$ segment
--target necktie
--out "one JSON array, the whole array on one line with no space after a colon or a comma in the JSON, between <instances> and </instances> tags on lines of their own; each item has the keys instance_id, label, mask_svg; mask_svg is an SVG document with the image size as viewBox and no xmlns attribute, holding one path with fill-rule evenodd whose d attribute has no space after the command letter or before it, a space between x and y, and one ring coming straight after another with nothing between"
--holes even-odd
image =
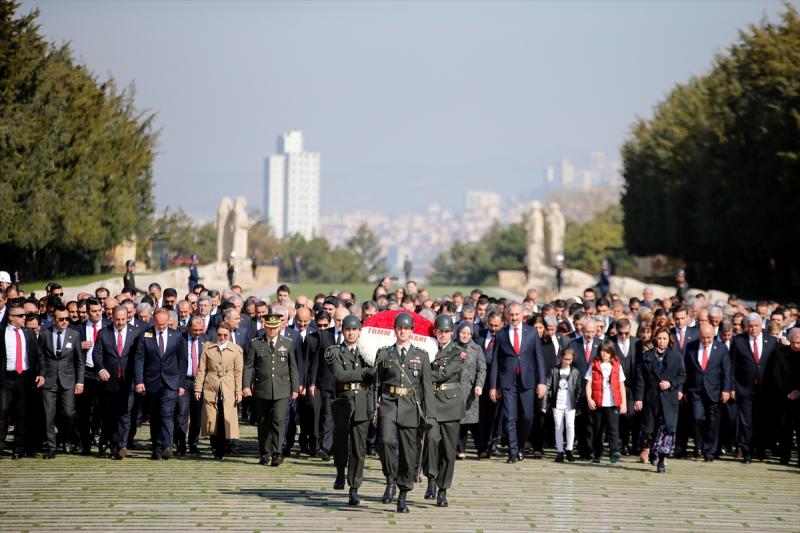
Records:
<instances>
[{"instance_id":1,"label":"necktie","mask_svg":"<svg viewBox=\"0 0 800 533\"><path fill-rule=\"evenodd\" d=\"M274 341L272 340L269 341L270 352L274 352Z\"/></svg>"},{"instance_id":2,"label":"necktie","mask_svg":"<svg viewBox=\"0 0 800 533\"><path fill-rule=\"evenodd\" d=\"M407 353L406 348L402 348L401 351L400 356L401 354L401 363L404 363L405 359Z\"/></svg>"},{"instance_id":3,"label":"necktie","mask_svg":"<svg viewBox=\"0 0 800 533\"><path fill-rule=\"evenodd\" d=\"M92 326L93 330L93 346L96 342L96 340L98 333L97 324L95 323L94 322Z\"/></svg>"},{"instance_id":4,"label":"necktie","mask_svg":"<svg viewBox=\"0 0 800 533\"><path fill-rule=\"evenodd\" d=\"M685 329L680 329L679 332L679 345L681 349L684 347L685 333Z\"/></svg>"},{"instance_id":5,"label":"necktie","mask_svg":"<svg viewBox=\"0 0 800 533\"><path fill-rule=\"evenodd\" d=\"M197 361L197 340L192 340L192 376L195 376L196 374L198 362Z\"/></svg>"},{"instance_id":6,"label":"necktie","mask_svg":"<svg viewBox=\"0 0 800 533\"><path fill-rule=\"evenodd\" d=\"M584 347L585 351L585 356L587 364L590 360L591 358L591 342L587 340Z\"/></svg>"},{"instance_id":7,"label":"necktie","mask_svg":"<svg viewBox=\"0 0 800 533\"><path fill-rule=\"evenodd\" d=\"M16 370L17 374L22 374L23 370L22 345L22 341L20 333L18 328L14 328L15 333L16 337Z\"/></svg>"},{"instance_id":8,"label":"necktie","mask_svg":"<svg viewBox=\"0 0 800 533\"><path fill-rule=\"evenodd\" d=\"M57 331L56 351L59 356L62 350L62 333L61 331Z\"/></svg>"},{"instance_id":9,"label":"necktie","mask_svg":"<svg viewBox=\"0 0 800 533\"><path fill-rule=\"evenodd\" d=\"M514 327L514 337L513 341L514 345L514 350L517 355L519 355L520 351L520 344L519 331L518 327Z\"/></svg>"},{"instance_id":10,"label":"necktie","mask_svg":"<svg viewBox=\"0 0 800 533\"><path fill-rule=\"evenodd\" d=\"M495 335L491 333L489 342L487 346L487 350L491 350L493 347L495 340Z\"/></svg>"},{"instance_id":11,"label":"necktie","mask_svg":"<svg viewBox=\"0 0 800 533\"><path fill-rule=\"evenodd\" d=\"M122 379L122 361L123 345L123 341L121 331L118 330L117 339L117 348L118 356L120 360L118 366L118 378Z\"/></svg>"},{"instance_id":12,"label":"necktie","mask_svg":"<svg viewBox=\"0 0 800 533\"><path fill-rule=\"evenodd\" d=\"M702 366L703 371L705 371L708 363L709 356L708 349L708 345L704 345L704 347L702 357L701 368Z\"/></svg>"},{"instance_id":13,"label":"necktie","mask_svg":"<svg viewBox=\"0 0 800 533\"><path fill-rule=\"evenodd\" d=\"M160 356L163 358L165 352L164 347L164 345L163 332L157 332L158 346Z\"/></svg>"},{"instance_id":14,"label":"necktie","mask_svg":"<svg viewBox=\"0 0 800 533\"><path fill-rule=\"evenodd\" d=\"M760 357L758 349L757 338L753 338L753 352L754 358L756 365L760 365Z\"/></svg>"},{"instance_id":15,"label":"necktie","mask_svg":"<svg viewBox=\"0 0 800 533\"><path fill-rule=\"evenodd\" d=\"M337 335L337 337L336 344L342 345L342 334L340 330Z\"/></svg>"},{"instance_id":16,"label":"necktie","mask_svg":"<svg viewBox=\"0 0 800 533\"><path fill-rule=\"evenodd\" d=\"M355 350L354 348L350 348L350 352L353 357L355 357Z\"/></svg>"}]
</instances>

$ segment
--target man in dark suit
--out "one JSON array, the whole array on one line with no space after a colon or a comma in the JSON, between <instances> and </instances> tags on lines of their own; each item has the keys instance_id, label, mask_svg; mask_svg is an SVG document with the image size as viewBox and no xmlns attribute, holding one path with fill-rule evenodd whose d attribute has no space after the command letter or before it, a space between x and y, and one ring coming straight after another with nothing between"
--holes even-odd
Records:
<instances>
[{"instance_id":1,"label":"man in dark suit","mask_svg":"<svg viewBox=\"0 0 800 533\"><path fill-rule=\"evenodd\" d=\"M144 394L150 415L150 428L152 447L151 460L168 459L172 456L171 448L173 440L174 416L177 399L185 394L184 384L188 366L187 345L179 332L168 327L169 313L164 309L159 309L154 316L155 325L144 332L136 352L135 367L135 389L137 394Z\"/></svg>"},{"instance_id":2,"label":"man in dark suit","mask_svg":"<svg viewBox=\"0 0 800 533\"><path fill-rule=\"evenodd\" d=\"M300 338L299 352L296 350L298 369L302 368L302 372L298 373L301 384L301 393L296 401L297 407L297 415L299 419L300 431L299 439L300 451L308 453L309 449L310 437L313 433L314 412L306 392L306 382L309 364L306 358L308 354L306 347L309 336L316 329L312 327L312 318L311 311L303 305L296 310L294 329L298 332ZM287 445L293 445L293 438L289 441L289 433L287 428Z\"/></svg>"},{"instance_id":3,"label":"man in dark suit","mask_svg":"<svg viewBox=\"0 0 800 533\"><path fill-rule=\"evenodd\" d=\"M502 404L509 444L509 463L516 463L522 456L519 447L529 434L533 423L536 397L543 398L546 392L544 364L539 336L534 329L522 323L522 305L514 301L507 308L508 325L496 335L495 360L491 370L491 388L489 392L492 401L502 400Z\"/></svg>"},{"instance_id":4,"label":"man in dark suit","mask_svg":"<svg viewBox=\"0 0 800 533\"><path fill-rule=\"evenodd\" d=\"M314 416L314 424L315 438L311 445L314 452L323 460L328 460L333 443L333 426L332 403L335 384L331 370L324 358L324 354L329 347L337 344L336 339L342 336L341 322L349 313L345 308L341 307L335 310L333 319L335 327L324 330L320 330L307 336L307 359L309 366L307 385Z\"/></svg>"},{"instance_id":5,"label":"man in dark suit","mask_svg":"<svg viewBox=\"0 0 800 533\"><path fill-rule=\"evenodd\" d=\"M683 391L688 394L694 421L695 457L703 456L705 462L713 461L717 446L719 430L719 416L720 404L728 401L732 384L731 380L730 355L724 344L714 339L714 328L709 324L703 324L699 330L700 339L688 343L684 360L687 376Z\"/></svg>"},{"instance_id":6,"label":"man in dark suit","mask_svg":"<svg viewBox=\"0 0 800 533\"><path fill-rule=\"evenodd\" d=\"M72 453L71 441L75 414L75 395L83 393L84 386L83 381L85 369L84 355L82 351L79 332L68 328L69 313L64 306L58 306L53 310L54 326L43 331L39 338L39 372L45 379L43 390L43 403L45 420L46 450L43 459L51 459L55 457L57 445L56 434L56 415L60 415L59 432L65 453Z\"/></svg>"},{"instance_id":7,"label":"man in dark suit","mask_svg":"<svg viewBox=\"0 0 800 533\"><path fill-rule=\"evenodd\" d=\"M476 447L479 459L489 458L493 453L502 428L500 423L501 411L499 402L494 402L490 399L488 394L482 394L479 399L479 421L478 440ZM486 368L490 369L495 360L496 335L503 327L502 314L495 309L486 314L484 319L487 329L480 331L476 342L482 347L486 362ZM489 390L491 386L491 380L490 370L487 370L485 382L482 390Z\"/></svg>"},{"instance_id":8,"label":"man in dark suit","mask_svg":"<svg viewBox=\"0 0 800 533\"><path fill-rule=\"evenodd\" d=\"M769 429L765 423L768 412L764 400L767 392L761 388L766 374L770 357L777 348L777 340L769 335L764 335L762 329L762 319L758 313L750 313L746 318L746 333L735 336L732 341L732 352L734 387L734 397L738 408L739 435L738 440L743 464L751 463L753 455L763 459L765 452L766 439L765 434Z\"/></svg>"},{"instance_id":9,"label":"man in dark suit","mask_svg":"<svg viewBox=\"0 0 800 533\"><path fill-rule=\"evenodd\" d=\"M3 358L3 363L0 367L0 454L4 448L7 429L6 423L9 413L12 409L15 416L14 449L12 456L15 460L23 458L26 452L26 434L30 424L27 417L35 387L40 389L46 381L37 365L39 361L38 346L34 333L24 328L25 314L22 304L12 303L7 306L6 311L8 322L0 335L0 352Z\"/></svg>"},{"instance_id":10,"label":"man in dark suit","mask_svg":"<svg viewBox=\"0 0 800 533\"><path fill-rule=\"evenodd\" d=\"M198 444L199 440L201 411L202 405L201 400L196 399L194 393L194 383L204 343L213 340L203 334L204 324L203 318L195 315L188 324L188 330L182 334L182 342L186 343L188 361L183 388L185 393L177 397L177 403L175 412L174 431L175 435L174 440L179 455L185 455L188 441L189 452L193 454L199 454Z\"/></svg>"},{"instance_id":11,"label":"man in dark suit","mask_svg":"<svg viewBox=\"0 0 800 533\"><path fill-rule=\"evenodd\" d=\"M92 352L93 364L103 388L101 404L103 408L103 434L101 439L109 444L112 458L123 459L127 454L127 441L130 428L130 412L134 402L133 382L135 354L138 348L139 335L137 330L128 324L126 307L119 305L112 310L113 323L99 332Z\"/></svg>"},{"instance_id":12,"label":"man in dark suit","mask_svg":"<svg viewBox=\"0 0 800 533\"><path fill-rule=\"evenodd\" d=\"M692 342L698 339L699 334L697 329L689 326L691 319L685 306L679 305L673 309L672 314L675 326L671 331L674 339L674 347L679 350L685 358L687 346ZM692 407L687 395L684 394L680 402L676 440L675 457L681 457L685 456L688 444L689 435L693 432L694 425L692 420L693 416Z\"/></svg>"},{"instance_id":13,"label":"man in dark suit","mask_svg":"<svg viewBox=\"0 0 800 533\"><path fill-rule=\"evenodd\" d=\"M85 363L84 376L84 392L76 398L77 425L79 441L82 447L81 454L90 456L92 444L97 445L101 454L105 451L106 442L101 442L102 415L104 410L101 406L101 399L103 395L103 389L98 374L98 368L94 366L93 351L99 334L103 327L103 309L101 303L96 298L88 298L86 302L87 320L79 325L77 329L80 335L81 347L84 354Z\"/></svg>"},{"instance_id":14,"label":"man in dark suit","mask_svg":"<svg viewBox=\"0 0 800 533\"><path fill-rule=\"evenodd\" d=\"M620 416L620 438L621 444L620 448L623 455L629 455L632 449L636 452L638 445L638 421L639 415L634 408L634 395L636 387L637 366L640 361L642 353L642 345L641 340L631 334L631 322L626 318L621 318L614 323L617 334L609 338L614 342L621 368L626 378L624 384L626 389L627 409L626 414Z\"/></svg>"},{"instance_id":15,"label":"man in dark suit","mask_svg":"<svg viewBox=\"0 0 800 533\"><path fill-rule=\"evenodd\" d=\"M596 337L598 329L598 323L592 318L587 316L583 318L581 322L575 322L582 335L572 340L569 345L575 352L572 366L578 369L581 378L586 375L591 361L596 355L600 345L600 340ZM588 407L588 395L582 395L581 404L578 408L579 413L576 417L576 428L580 457L587 460L593 457L593 423L591 412Z\"/></svg>"}]
</instances>

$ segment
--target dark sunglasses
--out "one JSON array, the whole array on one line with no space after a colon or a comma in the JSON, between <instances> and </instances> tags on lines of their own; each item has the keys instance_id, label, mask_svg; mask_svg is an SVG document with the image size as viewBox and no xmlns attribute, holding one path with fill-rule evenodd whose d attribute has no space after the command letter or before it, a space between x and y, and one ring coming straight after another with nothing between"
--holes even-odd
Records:
<instances>
[{"instance_id":1,"label":"dark sunglasses","mask_svg":"<svg viewBox=\"0 0 800 533\"><path fill-rule=\"evenodd\" d=\"M9 313L9 316L14 317L22 317L27 315L24 313Z\"/></svg>"},{"instance_id":2,"label":"dark sunglasses","mask_svg":"<svg viewBox=\"0 0 800 533\"><path fill-rule=\"evenodd\" d=\"M60 321L58 322L65 321L69 321L69 317L57 317L56 316L55 321Z\"/></svg>"}]
</instances>

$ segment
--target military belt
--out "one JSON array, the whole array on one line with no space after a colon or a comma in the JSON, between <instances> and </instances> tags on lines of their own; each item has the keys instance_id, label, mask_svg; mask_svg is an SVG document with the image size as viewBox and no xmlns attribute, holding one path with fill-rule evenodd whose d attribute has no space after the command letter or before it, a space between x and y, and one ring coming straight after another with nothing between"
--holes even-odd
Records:
<instances>
[{"instance_id":1,"label":"military belt","mask_svg":"<svg viewBox=\"0 0 800 533\"><path fill-rule=\"evenodd\" d=\"M361 388L361 383L359 382L355 382L351 383L345 383L340 385L340 389L344 391L356 390L360 390Z\"/></svg>"},{"instance_id":2,"label":"military belt","mask_svg":"<svg viewBox=\"0 0 800 533\"><path fill-rule=\"evenodd\" d=\"M436 391L443 391L456 388L460 386L460 383L456 383L452 382L453 383L444 383L438 384L434 383L433 386L433 390Z\"/></svg>"},{"instance_id":3,"label":"military belt","mask_svg":"<svg viewBox=\"0 0 800 533\"><path fill-rule=\"evenodd\" d=\"M410 396L414 394L414 389L410 387L400 386L390 386L385 386L385 391L391 394L402 396Z\"/></svg>"}]
</instances>

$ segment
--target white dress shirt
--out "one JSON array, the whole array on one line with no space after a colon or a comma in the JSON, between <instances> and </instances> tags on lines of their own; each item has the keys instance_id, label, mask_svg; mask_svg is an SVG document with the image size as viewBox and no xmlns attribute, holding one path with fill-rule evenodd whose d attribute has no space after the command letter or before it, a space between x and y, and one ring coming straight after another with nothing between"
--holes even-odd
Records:
<instances>
[{"instance_id":1,"label":"white dress shirt","mask_svg":"<svg viewBox=\"0 0 800 533\"><path fill-rule=\"evenodd\" d=\"M15 328L12 326L8 325L5 330L6 362L6 372L16 372L16 362L17 336L15 333L15 329L19 329L19 336L21 344L22 358L22 365L23 371L27 371L29 367L27 358L26 341L23 328Z\"/></svg>"}]
</instances>

